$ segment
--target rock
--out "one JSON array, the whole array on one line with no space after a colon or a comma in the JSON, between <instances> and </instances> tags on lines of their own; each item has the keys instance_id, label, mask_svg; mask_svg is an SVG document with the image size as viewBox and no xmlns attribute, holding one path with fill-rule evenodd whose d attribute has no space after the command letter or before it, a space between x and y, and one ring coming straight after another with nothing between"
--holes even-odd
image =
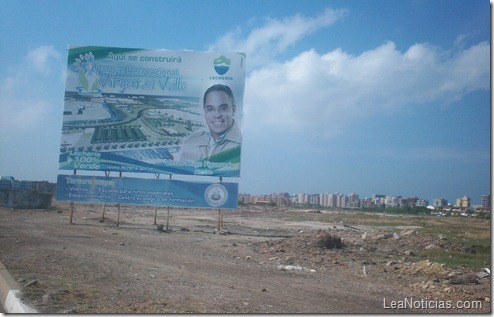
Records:
<instances>
[{"instance_id":1,"label":"rock","mask_svg":"<svg viewBox=\"0 0 494 317\"><path fill-rule=\"evenodd\" d=\"M25 287L34 286L38 284L38 281L36 280L32 280L28 282L23 286Z\"/></svg>"},{"instance_id":2,"label":"rock","mask_svg":"<svg viewBox=\"0 0 494 317\"><path fill-rule=\"evenodd\" d=\"M413 251L409 250L405 251L402 253L407 256L415 256L415 253Z\"/></svg>"},{"instance_id":3,"label":"rock","mask_svg":"<svg viewBox=\"0 0 494 317\"><path fill-rule=\"evenodd\" d=\"M480 273L476 273L476 274L479 279L482 279L490 276L490 274L486 272L478 272Z\"/></svg>"},{"instance_id":4,"label":"rock","mask_svg":"<svg viewBox=\"0 0 494 317\"><path fill-rule=\"evenodd\" d=\"M44 305L48 304L51 300L51 294L46 294L42 296L41 300Z\"/></svg>"},{"instance_id":5,"label":"rock","mask_svg":"<svg viewBox=\"0 0 494 317\"><path fill-rule=\"evenodd\" d=\"M398 264L398 262L394 261L390 261L386 263L386 266L389 267L392 265Z\"/></svg>"},{"instance_id":6,"label":"rock","mask_svg":"<svg viewBox=\"0 0 494 317\"><path fill-rule=\"evenodd\" d=\"M395 232L394 234L393 232L393 239L397 240L401 238L402 237L398 234L400 233Z\"/></svg>"},{"instance_id":7,"label":"rock","mask_svg":"<svg viewBox=\"0 0 494 317\"><path fill-rule=\"evenodd\" d=\"M323 234L319 239L317 245L322 248L331 249L339 249L343 248L343 245L340 237L327 234Z\"/></svg>"},{"instance_id":8,"label":"rock","mask_svg":"<svg viewBox=\"0 0 494 317\"><path fill-rule=\"evenodd\" d=\"M431 249L435 249L440 248L440 247L434 244L430 244L426 246L423 248L427 250Z\"/></svg>"},{"instance_id":9,"label":"rock","mask_svg":"<svg viewBox=\"0 0 494 317\"><path fill-rule=\"evenodd\" d=\"M479 284L479 279L477 275L475 274L467 274L463 275L459 275L461 276L451 278L449 281L450 284L458 285L473 284Z\"/></svg>"},{"instance_id":10,"label":"rock","mask_svg":"<svg viewBox=\"0 0 494 317\"><path fill-rule=\"evenodd\" d=\"M388 233L384 233L379 235L378 235L373 239L375 240L388 239L394 236L392 235L394 234Z\"/></svg>"}]
</instances>

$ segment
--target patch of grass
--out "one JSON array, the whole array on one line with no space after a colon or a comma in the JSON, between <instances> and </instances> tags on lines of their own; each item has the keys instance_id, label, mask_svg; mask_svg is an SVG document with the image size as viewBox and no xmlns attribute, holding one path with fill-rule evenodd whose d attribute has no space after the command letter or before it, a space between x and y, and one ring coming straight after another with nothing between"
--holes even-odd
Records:
<instances>
[{"instance_id":1,"label":"patch of grass","mask_svg":"<svg viewBox=\"0 0 494 317\"><path fill-rule=\"evenodd\" d=\"M418 257L422 259L428 259L433 262L442 263L451 268L462 266L466 267L477 268L490 267L490 248L483 248L485 249L480 249L475 253L468 253L460 251L449 251L444 249L424 250L418 253Z\"/></svg>"}]
</instances>

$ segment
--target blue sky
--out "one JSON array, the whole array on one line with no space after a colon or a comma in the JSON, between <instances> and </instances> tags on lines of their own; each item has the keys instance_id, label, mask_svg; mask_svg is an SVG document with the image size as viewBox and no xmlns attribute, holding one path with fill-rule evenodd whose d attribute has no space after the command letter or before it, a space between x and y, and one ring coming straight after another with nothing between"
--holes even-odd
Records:
<instances>
[{"instance_id":1,"label":"blue sky","mask_svg":"<svg viewBox=\"0 0 494 317\"><path fill-rule=\"evenodd\" d=\"M444 198L451 202L464 195L471 196L473 204L479 204L481 195L490 193L491 121L490 91L490 4L487 0L336 1L324 0L172 1L52 1L0 0L0 174L27 180L56 180L62 117L66 56L68 44L147 48L229 51L246 52L248 64L244 102L242 165L241 177L229 180L239 182L239 191L254 194L277 192L302 193L356 193L363 197L379 194L414 196L426 199Z\"/></svg>"}]
</instances>

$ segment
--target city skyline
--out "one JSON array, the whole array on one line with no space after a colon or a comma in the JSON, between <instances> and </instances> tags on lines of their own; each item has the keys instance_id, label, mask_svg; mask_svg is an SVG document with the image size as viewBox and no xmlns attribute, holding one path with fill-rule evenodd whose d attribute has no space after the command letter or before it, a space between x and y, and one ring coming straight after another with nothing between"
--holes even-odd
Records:
<instances>
[{"instance_id":1,"label":"city skyline","mask_svg":"<svg viewBox=\"0 0 494 317\"><path fill-rule=\"evenodd\" d=\"M398 194L394 194L378 193L370 195L363 196L358 193L353 192L347 193L336 192L330 193L291 193L280 191L282 192L273 192L269 194L252 194L244 192L239 194L239 196L267 197L273 195L278 195L287 194L291 197L303 195L309 196L313 196L320 195L318 196L329 195L339 195L348 197L355 196L359 199L369 199L378 196L391 197L401 199L417 199L421 201L426 202L425 205L432 205L435 200L445 201L447 205L455 205L456 200L466 197L470 199L472 205L482 205L485 195L490 197L490 193L483 194L479 197L470 197L466 195L449 200L443 197L435 197L431 199L424 197L419 197L415 195L411 196L406 196Z\"/></svg>"},{"instance_id":2,"label":"city skyline","mask_svg":"<svg viewBox=\"0 0 494 317\"><path fill-rule=\"evenodd\" d=\"M55 181L58 174L64 174L58 167L63 112L65 72L68 45L95 45L119 47L180 50L245 52L247 68L243 106L241 167L240 176L223 180L239 183L239 192L356 192L363 196L379 193L423 197L430 200L441 196L450 201L467 194L478 205L481 196L491 191L490 3L484 0L378 1L345 0L300 2L295 0L211 1L205 6L199 0L137 1L75 1L47 0L42 7L34 0L0 1L1 70L0 131L0 175L11 175L19 179ZM153 178L154 174L129 174L123 176ZM173 178L200 181L202 177L190 178L173 175Z\"/></svg>"}]
</instances>

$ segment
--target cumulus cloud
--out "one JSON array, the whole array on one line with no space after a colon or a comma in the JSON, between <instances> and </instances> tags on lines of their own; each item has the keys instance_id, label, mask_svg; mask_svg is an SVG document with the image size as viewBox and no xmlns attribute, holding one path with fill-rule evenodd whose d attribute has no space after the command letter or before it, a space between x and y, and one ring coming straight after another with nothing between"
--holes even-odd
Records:
<instances>
[{"instance_id":1,"label":"cumulus cloud","mask_svg":"<svg viewBox=\"0 0 494 317\"><path fill-rule=\"evenodd\" d=\"M209 50L232 51L245 52L249 58L249 67L256 67L271 61L275 56L283 52L289 47L305 36L322 28L333 24L344 16L346 12L345 10L335 10L327 8L319 15L315 17L305 17L299 14L281 20L277 19L267 19L265 24L261 27L253 29L248 35L244 37L240 28L238 28L220 37L214 44L210 45Z\"/></svg>"},{"instance_id":2,"label":"cumulus cloud","mask_svg":"<svg viewBox=\"0 0 494 317\"><path fill-rule=\"evenodd\" d=\"M50 64L50 60L54 59L59 61L61 55L51 44L46 46L42 46L35 49L27 53L27 60L32 69L38 72L42 73L46 75L50 74L51 70Z\"/></svg>"},{"instance_id":3,"label":"cumulus cloud","mask_svg":"<svg viewBox=\"0 0 494 317\"><path fill-rule=\"evenodd\" d=\"M24 131L32 131L43 125L49 113L55 106L50 97L51 82L57 82L61 80L59 74L63 64L59 62L61 54L55 50L52 46L41 46L27 53L24 59L17 65L12 66L0 79L0 93L2 97L0 100L0 133L5 140Z\"/></svg>"},{"instance_id":4,"label":"cumulus cloud","mask_svg":"<svg viewBox=\"0 0 494 317\"><path fill-rule=\"evenodd\" d=\"M251 72L246 81L246 94L244 98L246 120L255 120L258 125L273 126L289 128L310 128L310 132L323 136L331 136L339 133L350 123L357 122L370 115L384 111L399 111L411 105L419 105L428 103L447 104L459 99L469 92L489 89L490 73L489 44L484 42L454 53L445 52L426 44L415 44L404 52L397 50L394 42L389 42L356 56L348 54L339 48L321 55L313 50L305 51L289 61L268 66Z\"/></svg>"},{"instance_id":5,"label":"cumulus cloud","mask_svg":"<svg viewBox=\"0 0 494 317\"><path fill-rule=\"evenodd\" d=\"M418 43L411 46L405 51L398 50L392 40L358 55L347 54L342 48L320 53L312 49L301 51L292 60L280 61L276 59L289 48L305 37L342 19L347 11L327 9L318 16L308 17L297 15L280 20L268 19L263 26L253 29L249 34L243 35L240 29L227 33L210 46L210 50L242 51L247 53L249 71L246 81L246 93L244 97L246 129L254 127L257 132L272 127L294 129L301 129L318 137L323 136L329 137L341 133L349 125L381 112L399 112L411 106L430 104L446 105L460 99L471 91L490 89L490 61L489 44L484 42L466 48L461 34L453 44L454 49L448 51L440 49L426 43Z\"/></svg>"}]
</instances>

